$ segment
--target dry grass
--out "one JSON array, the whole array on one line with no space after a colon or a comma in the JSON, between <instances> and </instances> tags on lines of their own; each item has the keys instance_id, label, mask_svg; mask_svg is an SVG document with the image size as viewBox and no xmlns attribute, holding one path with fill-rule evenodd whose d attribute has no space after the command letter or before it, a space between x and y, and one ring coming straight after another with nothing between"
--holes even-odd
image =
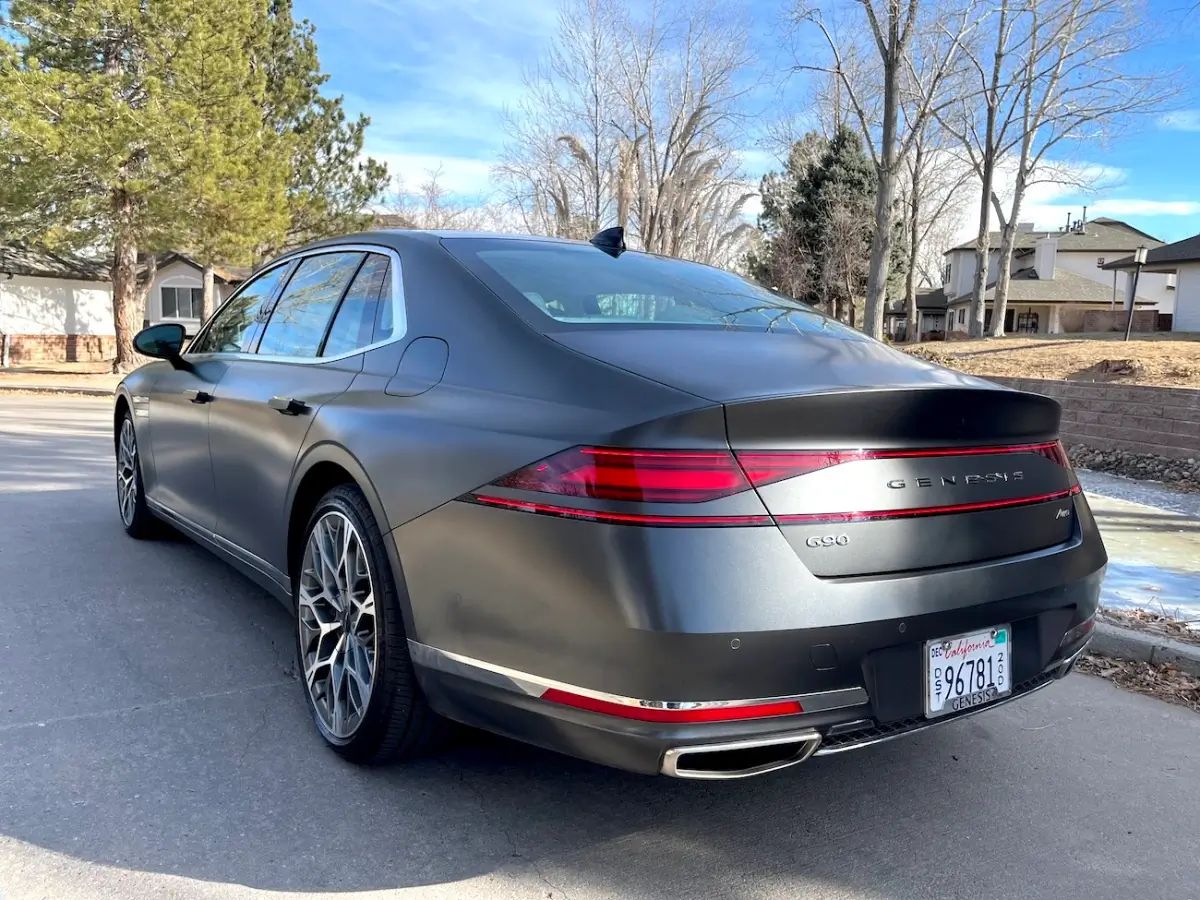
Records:
<instances>
[{"instance_id":1,"label":"dry grass","mask_svg":"<svg viewBox=\"0 0 1200 900\"><path fill-rule=\"evenodd\" d=\"M1169 333L1136 335L1126 344L1116 332L1092 335L1067 335L1026 336L970 341L931 342L898 346L902 349L945 366L979 376L1020 377L1200 388L1200 333ZM1133 374L1115 374L1103 371L1105 360L1129 360L1133 362Z\"/></svg>"}]
</instances>

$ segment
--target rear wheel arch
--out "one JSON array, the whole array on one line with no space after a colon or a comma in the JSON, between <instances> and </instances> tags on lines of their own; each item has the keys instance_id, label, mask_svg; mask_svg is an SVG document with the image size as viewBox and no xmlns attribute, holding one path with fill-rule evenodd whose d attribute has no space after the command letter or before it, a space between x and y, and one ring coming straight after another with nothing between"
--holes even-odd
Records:
<instances>
[{"instance_id":1,"label":"rear wheel arch","mask_svg":"<svg viewBox=\"0 0 1200 900\"><path fill-rule=\"evenodd\" d=\"M305 534L313 510L329 490L340 484L352 485L363 493L382 533L386 536L391 528L377 493L364 469L350 453L335 444L320 444L309 449L297 465L287 505L288 519L286 554L287 575L293 577L303 553ZM402 600L407 605L407 597L396 559L392 558L393 566ZM395 553L390 540L385 540L390 557Z\"/></svg>"}]
</instances>

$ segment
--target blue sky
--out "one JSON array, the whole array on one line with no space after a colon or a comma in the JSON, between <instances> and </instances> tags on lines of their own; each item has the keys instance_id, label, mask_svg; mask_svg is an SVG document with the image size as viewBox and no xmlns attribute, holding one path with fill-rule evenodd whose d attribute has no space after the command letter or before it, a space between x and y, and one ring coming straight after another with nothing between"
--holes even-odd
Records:
<instances>
[{"instance_id":1,"label":"blue sky","mask_svg":"<svg viewBox=\"0 0 1200 900\"><path fill-rule=\"evenodd\" d=\"M412 187L426 179L429 170L441 167L443 185L467 200L488 196L489 171L504 144L504 110L520 99L523 69L533 62L554 37L558 0L296 0L297 13L315 23L322 62L330 77L329 90L344 95L349 109L372 116L367 148ZM1150 21L1162 27L1162 38L1136 62L1176 69L1181 92L1168 113L1138 122L1102 146L1074 148L1067 162L1089 176L1091 191L1043 184L1034 189L1021 218L1049 228L1063 223L1067 211L1089 205L1089 216L1105 215L1121 218L1165 240L1176 240L1200 232L1200 12L1189 0L1149 0ZM794 53L780 46L787 4L781 0L749 1L757 87L747 95L745 111L765 121L783 107L795 106L806 90L801 76L781 77ZM755 181L773 162L759 135L751 128L741 149L746 176Z\"/></svg>"}]
</instances>

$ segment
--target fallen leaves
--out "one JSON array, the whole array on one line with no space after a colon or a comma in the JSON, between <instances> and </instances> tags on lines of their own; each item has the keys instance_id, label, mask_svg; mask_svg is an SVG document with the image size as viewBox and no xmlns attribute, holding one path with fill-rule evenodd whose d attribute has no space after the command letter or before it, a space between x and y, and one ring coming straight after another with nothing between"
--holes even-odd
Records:
<instances>
[{"instance_id":1,"label":"fallen leaves","mask_svg":"<svg viewBox=\"0 0 1200 900\"><path fill-rule=\"evenodd\" d=\"M1200 679L1183 672L1170 665L1155 665L1138 661L1122 660L1085 653L1075 666L1079 671L1106 679L1123 688L1187 707L1193 711L1200 712Z\"/></svg>"},{"instance_id":2,"label":"fallen leaves","mask_svg":"<svg viewBox=\"0 0 1200 900\"><path fill-rule=\"evenodd\" d=\"M1198 622L1191 620L1184 620L1142 608L1132 609L1116 609L1107 607L1100 610L1099 615L1102 620L1141 631L1153 633L1181 641L1200 645L1200 629L1197 628Z\"/></svg>"}]
</instances>

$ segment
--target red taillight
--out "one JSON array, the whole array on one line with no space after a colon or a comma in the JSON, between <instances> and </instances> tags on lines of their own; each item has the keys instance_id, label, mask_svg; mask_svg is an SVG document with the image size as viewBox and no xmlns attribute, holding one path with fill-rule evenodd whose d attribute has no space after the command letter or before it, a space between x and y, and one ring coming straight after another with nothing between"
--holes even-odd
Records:
<instances>
[{"instance_id":1,"label":"red taillight","mask_svg":"<svg viewBox=\"0 0 1200 900\"><path fill-rule=\"evenodd\" d=\"M907 449L901 450L883 449L800 451L734 451L751 484L756 487L837 465L854 461L987 455L1001 455L1019 453L1036 453L1064 467L1070 468L1065 451L1059 441L1030 444L961 448Z\"/></svg>"},{"instance_id":2,"label":"red taillight","mask_svg":"<svg viewBox=\"0 0 1200 900\"><path fill-rule=\"evenodd\" d=\"M642 721L666 723L689 723L729 721L801 714L804 709L798 700L779 700L741 705L706 705L689 708L635 705L607 700L550 687L540 696L543 700L603 714Z\"/></svg>"},{"instance_id":3,"label":"red taillight","mask_svg":"<svg viewBox=\"0 0 1200 900\"><path fill-rule=\"evenodd\" d=\"M498 479L490 486L588 500L654 504L696 504L719 499L834 466L857 461L1035 453L1070 471L1069 462L1061 442L959 448L905 449L852 449L788 451L650 450L575 446ZM603 509L563 501L555 503L478 491L467 498L479 504L527 512L607 523L670 526L743 526L826 521L846 522L913 517L986 510L1058 500L1079 492L1078 484L1071 473L1069 489L990 500L932 506L790 515L786 514L693 514L676 509L662 511Z\"/></svg>"},{"instance_id":4,"label":"red taillight","mask_svg":"<svg viewBox=\"0 0 1200 900\"><path fill-rule=\"evenodd\" d=\"M576 447L562 452L499 479L495 486L584 498L649 503L697 503L721 498L749 489L750 485L732 454L727 451L634 450L613 448Z\"/></svg>"}]
</instances>

